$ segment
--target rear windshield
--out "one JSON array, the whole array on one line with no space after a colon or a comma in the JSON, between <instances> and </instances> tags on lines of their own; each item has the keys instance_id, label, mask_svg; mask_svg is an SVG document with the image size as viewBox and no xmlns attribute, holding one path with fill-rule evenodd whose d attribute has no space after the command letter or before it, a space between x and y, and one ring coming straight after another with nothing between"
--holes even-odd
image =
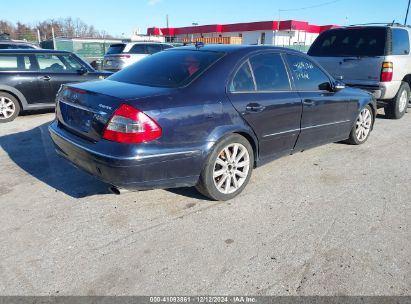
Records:
<instances>
[{"instance_id":1,"label":"rear windshield","mask_svg":"<svg viewBox=\"0 0 411 304\"><path fill-rule=\"evenodd\" d=\"M109 77L110 80L148 86L174 88L184 86L190 82L224 55L225 53L217 52L190 50L168 50L170 51L160 52L147 57L116 73Z\"/></svg>"},{"instance_id":2,"label":"rear windshield","mask_svg":"<svg viewBox=\"0 0 411 304\"><path fill-rule=\"evenodd\" d=\"M316 39L308 52L308 55L313 56L334 56L338 57L343 56L385 56L385 51L386 43L387 29L382 27L374 27L372 28L355 28L337 29L329 30L323 33Z\"/></svg>"},{"instance_id":3,"label":"rear windshield","mask_svg":"<svg viewBox=\"0 0 411 304\"><path fill-rule=\"evenodd\" d=\"M110 45L109 49L108 49L106 54L108 55L111 54L118 54L122 53L123 49L124 51L125 45L126 44L112 44L114 45Z\"/></svg>"}]
</instances>

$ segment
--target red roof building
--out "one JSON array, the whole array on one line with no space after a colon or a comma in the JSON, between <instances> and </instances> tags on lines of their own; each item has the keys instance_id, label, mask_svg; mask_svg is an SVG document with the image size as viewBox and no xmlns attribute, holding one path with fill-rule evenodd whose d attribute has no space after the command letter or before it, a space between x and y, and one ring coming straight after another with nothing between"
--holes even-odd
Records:
<instances>
[{"instance_id":1,"label":"red roof building","mask_svg":"<svg viewBox=\"0 0 411 304\"><path fill-rule=\"evenodd\" d=\"M226 37L231 36L242 37L243 44L269 44L285 46L304 46L311 45L315 38L322 32L331 28L340 27L335 25L314 25L307 22L294 20L285 20L283 21L265 21L245 23L225 24L220 24L193 26L174 28L147 28L147 34L150 35L168 37L168 40L178 41L183 38L212 37Z\"/></svg>"}]
</instances>

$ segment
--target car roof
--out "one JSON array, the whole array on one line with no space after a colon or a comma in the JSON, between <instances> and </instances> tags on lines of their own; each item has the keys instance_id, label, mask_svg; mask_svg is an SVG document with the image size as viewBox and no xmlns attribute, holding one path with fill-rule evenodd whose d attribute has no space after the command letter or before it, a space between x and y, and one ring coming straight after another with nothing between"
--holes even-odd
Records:
<instances>
[{"instance_id":1,"label":"car roof","mask_svg":"<svg viewBox=\"0 0 411 304\"><path fill-rule=\"evenodd\" d=\"M329 29L328 31L340 30L349 29L363 29L378 28L382 28L386 29L391 28L399 28L407 30L411 30L411 27L398 24L365 24L363 25L359 24L357 25L351 25L340 27Z\"/></svg>"},{"instance_id":2,"label":"car roof","mask_svg":"<svg viewBox=\"0 0 411 304\"><path fill-rule=\"evenodd\" d=\"M190 50L207 51L211 51L229 53L233 53L239 51L250 51L267 50L271 50L284 52L291 53L295 53L302 54L298 51L293 49L283 47L279 47L270 45L239 45L217 44L204 44L203 46L197 47L194 45L185 46L181 47L176 47L165 51L182 50Z\"/></svg>"},{"instance_id":3,"label":"car roof","mask_svg":"<svg viewBox=\"0 0 411 304\"><path fill-rule=\"evenodd\" d=\"M0 50L0 54L21 54L34 53L53 54L70 54L72 53L67 51L63 51L44 49L7 49L5 50Z\"/></svg>"}]
</instances>

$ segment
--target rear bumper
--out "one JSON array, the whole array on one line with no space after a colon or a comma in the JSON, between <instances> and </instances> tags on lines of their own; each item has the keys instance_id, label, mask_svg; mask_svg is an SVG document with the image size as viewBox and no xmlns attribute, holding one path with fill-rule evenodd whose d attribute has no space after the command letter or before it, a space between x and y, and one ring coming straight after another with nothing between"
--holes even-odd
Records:
<instances>
[{"instance_id":1,"label":"rear bumper","mask_svg":"<svg viewBox=\"0 0 411 304\"><path fill-rule=\"evenodd\" d=\"M150 155L149 154L121 156L109 155L98 150L98 143L93 143L82 139L59 127L56 121L49 126L49 132L55 146L56 152L61 156L70 162L76 167L81 169L107 183L118 187L130 190L141 190L159 188L172 188L177 187L192 186L197 183L203 162L203 155L202 150L172 151L165 151Z\"/></svg>"},{"instance_id":2,"label":"rear bumper","mask_svg":"<svg viewBox=\"0 0 411 304\"><path fill-rule=\"evenodd\" d=\"M385 104L395 97L398 91L402 81L380 82L376 82L372 84L367 84L351 82L347 81L347 85L353 87L365 90L372 93L377 100L379 104L383 105Z\"/></svg>"}]
</instances>

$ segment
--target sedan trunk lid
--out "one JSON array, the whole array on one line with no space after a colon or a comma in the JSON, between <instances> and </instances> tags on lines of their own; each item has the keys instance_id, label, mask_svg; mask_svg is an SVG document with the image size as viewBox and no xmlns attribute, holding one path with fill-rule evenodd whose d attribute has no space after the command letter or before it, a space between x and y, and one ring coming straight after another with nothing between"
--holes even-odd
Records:
<instances>
[{"instance_id":1,"label":"sedan trunk lid","mask_svg":"<svg viewBox=\"0 0 411 304\"><path fill-rule=\"evenodd\" d=\"M122 104L137 100L170 93L168 92L172 89L151 87L106 80L102 81L63 86L57 95L56 116L60 126L84 139L95 142L101 139L104 129L115 110Z\"/></svg>"}]
</instances>

